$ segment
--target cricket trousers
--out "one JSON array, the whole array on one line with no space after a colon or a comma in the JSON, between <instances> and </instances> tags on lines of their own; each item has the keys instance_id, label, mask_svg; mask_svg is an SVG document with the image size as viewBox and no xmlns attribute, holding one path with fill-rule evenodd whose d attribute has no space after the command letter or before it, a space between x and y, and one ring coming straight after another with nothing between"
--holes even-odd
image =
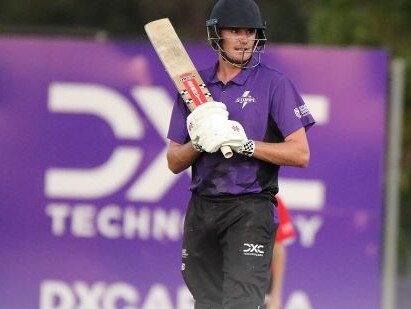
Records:
<instances>
[{"instance_id":1,"label":"cricket trousers","mask_svg":"<svg viewBox=\"0 0 411 309\"><path fill-rule=\"evenodd\" d=\"M182 273L186 284L195 299L195 309L265 309L264 301L271 274L272 250L276 231L279 223L276 208L272 199L266 195L254 194L224 197L203 197L193 193L187 211L184 226L182 257Z\"/></svg>"}]
</instances>

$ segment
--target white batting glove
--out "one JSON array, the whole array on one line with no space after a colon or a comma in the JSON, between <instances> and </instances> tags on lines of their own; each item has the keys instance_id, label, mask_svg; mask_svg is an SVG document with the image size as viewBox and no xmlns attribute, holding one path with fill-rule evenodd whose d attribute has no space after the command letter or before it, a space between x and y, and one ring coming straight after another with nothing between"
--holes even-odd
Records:
<instances>
[{"instance_id":1,"label":"white batting glove","mask_svg":"<svg viewBox=\"0 0 411 309\"><path fill-rule=\"evenodd\" d=\"M208 102L197 107L187 118L186 125L187 123L187 128L190 138L195 149L199 151L205 150L199 143L202 132L209 130L205 128L210 126L210 123L218 123L228 119L228 113L225 105L221 102Z\"/></svg>"},{"instance_id":2,"label":"white batting glove","mask_svg":"<svg viewBox=\"0 0 411 309\"><path fill-rule=\"evenodd\" d=\"M192 111L190 115L187 117L196 122L196 123L201 122L204 120L209 120L211 116L212 117L222 117L226 119L228 119L228 114L227 109L225 104L221 102L212 101L200 105Z\"/></svg>"},{"instance_id":3,"label":"white batting glove","mask_svg":"<svg viewBox=\"0 0 411 309\"><path fill-rule=\"evenodd\" d=\"M198 143L204 151L212 153L215 152L223 146L228 146L237 153L251 157L254 153L255 145L253 141L248 139L242 125L239 122L231 120L218 120L208 122L202 127L204 131L200 135Z\"/></svg>"},{"instance_id":4,"label":"white batting glove","mask_svg":"<svg viewBox=\"0 0 411 309\"><path fill-rule=\"evenodd\" d=\"M213 153L219 150L224 142L227 141L227 134L228 120L222 119L213 119L204 123L199 133L198 145L200 145L205 152Z\"/></svg>"},{"instance_id":5,"label":"white batting glove","mask_svg":"<svg viewBox=\"0 0 411 309\"><path fill-rule=\"evenodd\" d=\"M248 139L245 132L243 127L238 121L228 120L226 130L226 141L221 146L228 146L234 151L241 154L251 157L253 154L255 149L255 145L254 141Z\"/></svg>"}]
</instances>

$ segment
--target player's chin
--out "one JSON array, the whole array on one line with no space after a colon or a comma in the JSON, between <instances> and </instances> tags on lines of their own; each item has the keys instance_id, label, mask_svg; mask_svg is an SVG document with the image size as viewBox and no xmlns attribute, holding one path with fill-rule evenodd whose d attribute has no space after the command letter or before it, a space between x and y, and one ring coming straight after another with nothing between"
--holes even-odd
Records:
<instances>
[{"instance_id":1,"label":"player's chin","mask_svg":"<svg viewBox=\"0 0 411 309\"><path fill-rule=\"evenodd\" d=\"M249 61L253 53L245 51L247 52L240 51L242 52L234 52L230 53L229 57L232 61L233 62L239 64L245 63Z\"/></svg>"}]
</instances>

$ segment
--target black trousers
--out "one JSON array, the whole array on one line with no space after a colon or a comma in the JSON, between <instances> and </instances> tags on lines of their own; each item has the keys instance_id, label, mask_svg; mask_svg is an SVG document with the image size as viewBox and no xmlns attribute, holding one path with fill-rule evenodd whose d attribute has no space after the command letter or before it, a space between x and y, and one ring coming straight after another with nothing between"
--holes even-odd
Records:
<instances>
[{"instance_id":1,"label":"black trousers","mask_svg":"<svg viewBox=\"0 0 411 309\"><path fill-rule=\"evenodd\" d=\"M203 197L193 194L190 201L185 219L182 256L182 271L184 279L195 300L195 309L260 309L265 308L264 303L265 294L270 278L273 243L278 225L278 216L273 202L268 196L255 194L225 197Z\"/></svg>"}]
</instances>

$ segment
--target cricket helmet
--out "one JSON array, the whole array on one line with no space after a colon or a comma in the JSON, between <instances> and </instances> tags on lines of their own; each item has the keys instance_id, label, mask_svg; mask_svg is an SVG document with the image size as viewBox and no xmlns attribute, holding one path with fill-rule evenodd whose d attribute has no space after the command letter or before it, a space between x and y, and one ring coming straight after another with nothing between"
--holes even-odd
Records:
<instances>
[{"instance_id":1,"label":"cricket helmet","mask_svg":"<svg viewBox=\"0 0 411 309\"><path fill-rule=\"evenodd\" d=\"M254 0L219 0L214 6L211 12L209 20L206 22L208 37L208 39L213 48L217 48L220 38L218 30L224 28L241 28L256 29L256 45L260 47L264 46L266 39L265 32L266 26L262 19L259 7Z\"/></svg>"}]
</instances>

